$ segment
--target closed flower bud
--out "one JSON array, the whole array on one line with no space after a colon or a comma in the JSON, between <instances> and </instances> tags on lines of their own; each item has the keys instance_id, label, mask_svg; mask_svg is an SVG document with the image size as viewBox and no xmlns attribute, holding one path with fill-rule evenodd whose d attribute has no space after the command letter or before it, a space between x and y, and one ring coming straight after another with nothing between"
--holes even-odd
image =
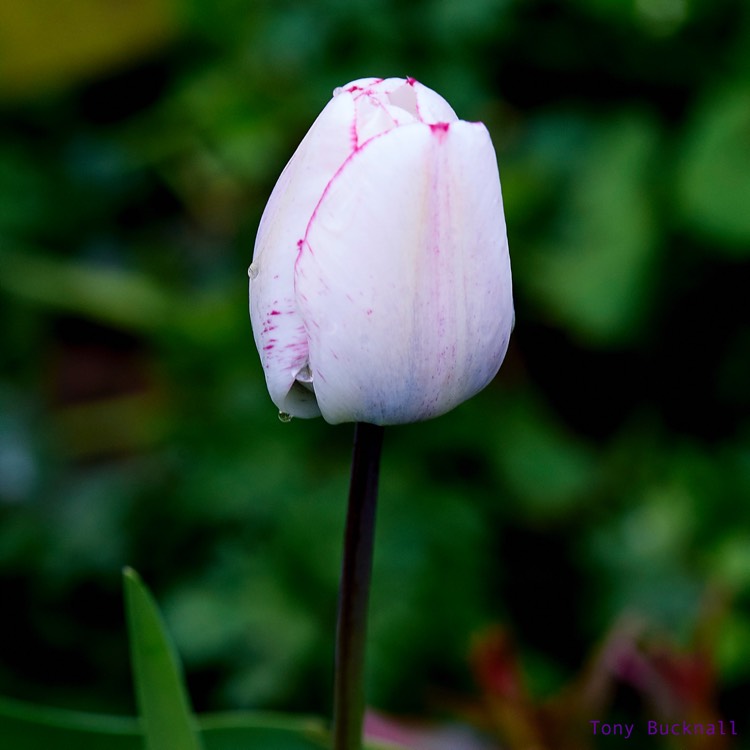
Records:
<instances>
[{"instance_id":1,"label":"closed flower bud","mask_svg":"<svg viewBox=\"0 0 750 750\"><path fill-rule=\"evenodd\" d=\"M497 373L505 355L513 323L511 272L496 156L487 130L483 124L460 121L445 99L413 79L358 79L338 90L312 126L278 180L261 219L250 272L250 316L271 398L282 413L303 418L321 415L331 424L353 421L383 425L420 421L443 414L483 389Z\"/></svg>"}]
</instances>

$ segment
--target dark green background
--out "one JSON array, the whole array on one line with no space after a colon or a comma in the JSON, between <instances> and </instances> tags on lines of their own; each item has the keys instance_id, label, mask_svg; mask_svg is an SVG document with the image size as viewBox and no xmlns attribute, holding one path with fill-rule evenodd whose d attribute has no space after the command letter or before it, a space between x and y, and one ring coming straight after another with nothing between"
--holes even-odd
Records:
<instances>
[{"instance_id":1,"label":"dark green background","mask_svg":"<svg viewBox=\"0 0 750 750\"><path fill-rule=\"evenodd\" d=\"M441 93L464 119L484 121L492 133L500 163L514 275L517 321L508 357L495 383L470 402L437 421L387 430L372 605L368 695L372 704L390 712L456 716L455 706L482 693L470 671L470 644L494 623L512 633L532 699L540 702L574 679L618 622L637 622L638 643L692 660L708 673L697 703L743 721L750 694L750 91L750 6L743 0L340 0L271 2L139 0L128 5L90 0L0 2L0 598L0 694L59 706L132 713L119 571L131 564L154 590L185 661L197 709L264 708L328 714L338 572L352 428L315 421L281 424L266 392L248 320L246 272L260 215L278 173L335 87L362 76L412 76ZM619 678L601 714L655 719L657 698Z\"/></svg>"}]
</instances>

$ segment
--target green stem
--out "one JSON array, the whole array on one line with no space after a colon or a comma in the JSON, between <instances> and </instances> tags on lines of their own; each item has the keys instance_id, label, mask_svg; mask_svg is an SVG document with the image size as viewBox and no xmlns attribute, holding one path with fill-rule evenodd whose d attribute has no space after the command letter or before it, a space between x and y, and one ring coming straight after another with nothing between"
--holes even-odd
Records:
<instances>
[{"instance_id":1,"label":"green stem","mask_svg":"<svg viewBox=\"0 0 750 750\"><path fill-rule=\"evenodd\" d=\"M364 708L364 672L367 614L372 565L379 468L384 428L366 423L356 423L340 590L336 646L334 687L333 750L361 750Z\"/></svg>"}]
</instances>

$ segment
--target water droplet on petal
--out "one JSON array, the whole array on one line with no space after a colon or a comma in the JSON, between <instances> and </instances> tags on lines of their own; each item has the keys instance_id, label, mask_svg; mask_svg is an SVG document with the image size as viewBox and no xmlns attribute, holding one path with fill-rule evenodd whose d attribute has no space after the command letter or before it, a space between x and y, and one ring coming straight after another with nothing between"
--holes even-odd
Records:
<instances>
[{"instance_id":1,"label":"water droplet on petal","mask_svg":"<svg viewBox=\"0 0 750 750\"><path fill-rule=\"evenodd\" d=\"M289 414L285 412L279 411L278 416L279 420L283 423L288 423L292 421L293 417Z\"/></svg>"},{"instance_id":2,"label":"water droplet on petal","mask_svg":"<svg viewBox=\"0 0 750 750\"><path fill-rule=\"evenodd\" d=\"M248 277L252 280L253 280L257 277L259 272L256 264L251 264L248 269Z\"/></svg>"}]
</instances>

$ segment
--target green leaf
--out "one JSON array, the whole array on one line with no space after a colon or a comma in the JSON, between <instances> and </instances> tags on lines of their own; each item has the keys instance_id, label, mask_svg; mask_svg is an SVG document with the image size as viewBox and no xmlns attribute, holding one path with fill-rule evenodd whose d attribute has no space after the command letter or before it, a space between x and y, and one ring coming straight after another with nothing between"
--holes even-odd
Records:
<instances>
[{"instance_id":1,"label":"green leaf","mask_svg":"<svg viewBox=\"0 0 750 750\"><path fill-rule=\"evenodd\" d=\"M124 572L125 592L136 694L148 750L202 750L202 743L197 733L177 655L167 633L160 614L151 595L132 569L126 568Z\"/></svg>"},{"instance_id":2,"label":"green leaf","mask_svg":"<svg viewBox=\"0 0 750 750\"><path fill-rule=\"evenodd\" d=\"M0 697L0 747L15 750L38 750L44 746L58 750L143 750L143 736L140 723L136 718L93 714L32 705ZM229 713L202 716L199 723L206 750L319 750L329 747L328 734L322 722L315 718L253 713Z\"/></svg>"},{"instance_id":3,"label":"green leaf","mask_svg":"<svg viewBox=\"0 0 750 750\"><path fill-rule=\"evenodd\" d=\"M649 307L658 242L650 183L650 168L656 151L657 131L651 121L638 115L622 115L601 128L559 198L561 211L556 231L537 248L527 271L529 290L552 317L583 340L599 345L616 345L635 336Z\"/></svg>"},{"instance_id":4,"label":"green leaf","mask_svg":"<svg viewBox=\"0 0 750 750\"><path fill-rule=\"evenodd\" d=\"M522 516L538 519L549 519L566 515L585 502L592 489L598 482L596 454L590 446L564 428L545 407L543 403L528 393L518 392L507 408L498 430L493 463L498 470L502 481L508 484L519 501L518 511Z\"/></svg>"},{"instance_id":5,"label":"green leaf","mask_svg":"<svg viewBox=\"0 0 750 750\"><path fill-rule=\"evenodd\" d=\"M736 257L747 257L750 247L750 89L741 85L711 97L700 108L688 132L678 183L681 213L690 226L725 242L716 248Z\"/></svg>"},{"instance_id":6,"label":"green leaf","mask_svg":"<svg viewBox=\"0 0 750 750\"><path fill-rule=\"evenodd\" d=\"M42 746L57 750L144 750L161 750L240 750L327 750L330 746L330 735L324 723L316 718L267 713L236 712L193 717L178 658L152 596L133 569L125 568L124 573L125 591L135 683L141 718L93 714L35 705L0 697L0 747L15 750L39 750ZM368 744L365 750L400 750L397 745Z\"/></svg>"},{"instance_id":7,"label":"green leaf","mask_svg":"<svg viewBox=\"0 0 750 750\"><path fill-rule=\"evenodd\" d=\"M0 747L15 750L38 750L44 746L58 750L143 750L143 739L140 722L136 718L95 714L38 706L0 697ZM207 750L327 750L330 746L328 733L322 721L316 718L264 713L238 712L204 715L199 720L201 734ZM365 750L403 750L398 744L369 742Z\"/></svg>"},{"instance_id":8,"label":"green leaf","mask_svg":"<svg viewBox=\"0 0 750 750\"><path fill-rule=\"evenodd\" d=\"M267 713L233 712L203 716L200 723L207 750L327 750L330 746L328 733L322 721L316 718L291 716Z\"/></svg>"},{"instance_id":9,"label":"green leaf","mask_svg":"<svg viewBox=\"0 0 750 750\"><path fill-rule=\"evenodd\" d=\"M0 698L0 747L16 750L38 750L43 747L55 750L142 750L143 744L139 724L136 718L99 715L43 707Z\"/></svg>"}]
</instances>

